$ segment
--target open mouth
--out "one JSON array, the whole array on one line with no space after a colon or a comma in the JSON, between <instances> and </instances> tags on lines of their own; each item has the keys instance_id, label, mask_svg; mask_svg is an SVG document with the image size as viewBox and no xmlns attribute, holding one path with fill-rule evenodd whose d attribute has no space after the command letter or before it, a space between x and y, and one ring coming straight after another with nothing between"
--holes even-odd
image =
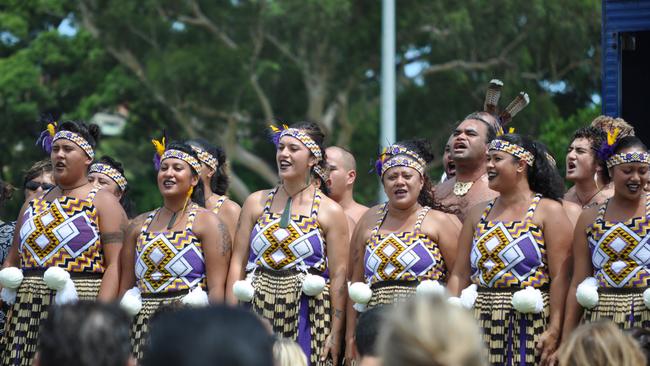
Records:
<instances>
[{"instance_id":1,"label":"open mouth","mask_svg":"<svg viewBox=\"0 0 650 366\"><path fill-rule=\"evenodd\" d=\"M58 162L55 164L55 168L65 168L66 164L65 166L65 163L61 162Z\"/></svg>"},{"instance_id":2,"label":"open mouth","mask_svg":"<svg viewBox=\"0 0 650 366\"><path fill-rule=\"evenodd\" d=\"M285 169L289 168L292 164L290 163L286 160L280 160L279 165L280 169Z\"/></svg>"},{"instance_id":3,"label":"open mouth","mask_svg":"<svg viewBox=\"0 0 650 366\"><path fill-rule=\"evenodd\" d=\"M446 169L449 175L454 175L455 173L455 163L451 161L447 163L447 167Z\"/></svg>"},{"instance_id":4,"label":"open mouth","mask_svg":"<svg viewBox=\"0 0 650 366\"><path fill-rule=\"evenodd\" d=\"M398 189L394 191L395 196L401 197L407 194L407 190L405 189Z\"/></svg>"},{"instance_id":5,"label":"open mouth","mask_svg":"<svg viewBox=\"0 0 650 366\"><path fill-rule=\"evenodd\" d=\"M464 142L460 141L453 144L453 149L454 151L463 150L467 148L467 144Z\"/></svg>"},{"instance_id":6,"label":"open mouth","mask_svg":"<svg viewBox=\"0 0 650 366\"><path fill-rule=\"evenodd\" d=\"M567 171L571 171L575 170L576 166L575 162L573 161L569 161L567 164Z\"/></svg>"},{"instance_id":7,"label":"open mouth","mask_svg":"<svg viewBox=\"0 0 650 366\"><path fill-rule=\"evenodd\" d=\"M163 187L167 188L171 188L172 187L176 184L175 181L168 179L167 179L163 181Z\"/></svg>"},{"instance_id":8,"label":"open mouth","mask_svg":"<svg viewBox=\"0 0 650 366\"><path fill-rule=\"evenodd\" d=\"M625 185L627 186L627 187L630 192L634 193L638 192L641 187L641 185L636 183L630 183Z\"/></svg>"},{"instance_id":9,"label":"open mouth","mask_svg":"<svg viewBox=\"0 0 650 366\"><path fill-rule=\"evenodd\" d=\"M499 175L495 172L493 171L489 171L488 170L487 175L488 180L492 180Z\"/></svg>"}]
</instances>

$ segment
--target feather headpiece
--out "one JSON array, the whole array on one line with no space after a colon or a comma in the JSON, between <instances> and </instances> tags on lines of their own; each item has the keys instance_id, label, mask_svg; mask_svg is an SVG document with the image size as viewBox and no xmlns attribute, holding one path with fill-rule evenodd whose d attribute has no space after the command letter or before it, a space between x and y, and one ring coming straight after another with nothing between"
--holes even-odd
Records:
<instances>
[{"instance_id":1,"label":"feather headpiece","mask_svg":"<svg viewBox=\"0 0 650 366\"><path fill-rule=\"evenodd\" d=\"M154 156L153 159L154 166L156 170L159 170L162 156L165 151L166 147L166 134L164 129L163 131L163 135L161 139L160 140L152 139L151 141L154 146L155 150Z\"/></svg>"}]
</instances>

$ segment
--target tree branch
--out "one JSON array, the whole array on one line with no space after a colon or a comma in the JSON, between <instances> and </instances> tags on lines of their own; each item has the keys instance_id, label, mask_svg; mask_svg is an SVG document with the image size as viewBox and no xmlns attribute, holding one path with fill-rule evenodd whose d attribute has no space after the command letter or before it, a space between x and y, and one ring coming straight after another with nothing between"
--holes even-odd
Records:
<instances>
[{"instance_id":1,"label":"tree branch","mask_svg":"<svg viewBox=\"0 0 650 366\"><path fill-rule=\"evenodd\" d=\"M221 40L226 46L232 49L238 49L238 46L235 41L231 38L204 14L196 0L186 0L186 2L192 9L193 17L185 15L179 15L178 20L185 23L205 28L217 38Z\"/></svg>"}]
</instances>

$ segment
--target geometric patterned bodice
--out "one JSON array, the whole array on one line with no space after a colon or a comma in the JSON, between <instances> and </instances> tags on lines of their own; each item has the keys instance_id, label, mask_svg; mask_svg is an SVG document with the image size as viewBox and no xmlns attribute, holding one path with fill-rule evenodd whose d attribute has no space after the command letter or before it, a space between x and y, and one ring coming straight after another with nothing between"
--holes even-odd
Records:
<instances>
[{"instance_id":1,"label":"geometric patterned bodice","mask_svg":"<svg viewBox=\"0 0 650 366\"><path fill-rule=\"evenodd\" d=\"M387 214L387 203L380 209L378 220L365 246L364 262L366 283L373 284L378 282L394 280L403 281L416 281L431 280L446 281L448 273L444 260L437 244L421 231L421 225L430 208L425 206L419 211L413 231L407 231L384 234L380 234L379 230Z\"/></svg>"},{"instance_id":2,"label":"geometric patterned bodice","mask_svg":"<svg viewBox=\"0 0 650 366\"><path fill-rule=\"evenodd\" d=\"M530 286L538 288L550 283L547 264L546 249L542 231L532 220L536 208L542 196L536 193L523 221L488 221L487 217L495 202L496 198L488 204L475 230L470 257L472 282L480 287L495 288L522 288Z\"/></svg>"},{"instance_id":3,"label":"geometric patterned bodice","mask_svg":"<svg viewBox=\"0 0 650 366\"><path fill-rule=\"evenodd\" d=\"M21 265L22 269L46 269L52 267L60 267L69 272L98 273L104 273L104 258L98 224L98 214L93 202L97 189L92 189L86 198L80 199L74 197L62 196L55 199L51 202L45 201L46 194L31 201L24 214L23 221L20 231L20 245Z\"/></svg>"},{"instance_id":4,"label":"geometric patterned bodice","mask_svg":"<svg viewBox=\"0 0 650 366\"><path fill-rule=\"evenodd\" d=\"M279 188L277 187L270 191L267 197L263 212L256 222L250 236L250 252L247 267L248 272L259 266L270 270L307 269L312 268L323 274L327 269L327 263L325 241L317 218L322 192L316 188L309 216L299 215L291 215L287 228L280 228L280 222L281 214L271 212L270 210L274 196Z\"/></svg>"},{"instance_id":5,"label":"geometric patterned bodice","mask_svg":"<svg viewBox=\"0 0 650 366\"><path fill-rule=\"evenodd\" d=\"M192 230L193 223L196 216L197 204L191 203L185 229L178 231L170 231L156 232L148 231L149 226L160 209L153 211L147 218L143 225L136 244L136 259L135 270L137 287L144 293L165 293L193 289L198 285L205 289L207 288L205 265L202 244Z\"/></svg>"},{"instance_id":6,"label":"geometric patterned bodice","mask_svg":"<svg viewBox=\"0 0 650 366\"><path fill-rule=\"evenodd\" d=\"M646 288L650 283L650 228L649 216L650 210L650 197L646 194L646 216L631 218L622 222L611 222L604 220L608 200L601 205L596 219L586 230L594 273L599 282L600 286L608 288Z\"/></svg>"}]
</instances>

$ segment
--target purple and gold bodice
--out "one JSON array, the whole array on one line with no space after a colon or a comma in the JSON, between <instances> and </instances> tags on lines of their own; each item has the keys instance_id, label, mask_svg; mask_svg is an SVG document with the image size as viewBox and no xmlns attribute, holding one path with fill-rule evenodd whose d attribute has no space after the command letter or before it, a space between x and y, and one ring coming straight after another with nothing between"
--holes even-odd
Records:
<instances>
[{"instance_id":1,"label":"purple and gold bodice","mask_svg":"<svg viewBox=\"0 0 650 366\"><path fill-rule=\"evenodd\" d=\"M270 211L273 198L277 191L277 187L269 192L262 215L258 219L251 233L250 240L250 253L247 268L248 272L257 267L261 267L272 270L307 269L311 268L322 273L326 271L327 265L325 242L317 217L322 193L316 189L309 216L299 215L292 215L286 228L280 227L280 219L281 215Z\"/></svg>"},{"instance_id":2,"label":"purple and gold bodice","mask_svg":"<svg viewBox=\"0 0 650 366\"><path fill-rule=\"evenodd\" d=\"M425 206L419 212L413 231L407 231L384 234L380 234L379 230L387 214L387 204L379 210L379 218L365 247L364 263L366 283L372 284L383 281L395 280L399 281L446 280L448 272L438 245L421 231L421 224L430 208Z\"/></svg>"},{"instance_id":3,"label":"purple and gold bodice","mask_svg":"<svg viewBox=\"0 0 650 366\"><path fill-rule=\"evenodd\" d=\"M215 204L215 205L212 210L212 212L216 215L218 214L223 204L227 199L228 198L224 195L220 197Z\"/></svg>"},{"instance_id":4,"label":"purple and gold bodice","mask_svg":"<svg viewBox=\"0 0 650 366\"><path fill-rule=\"evenodd\" d=\"M143 225L136 244L136 262L135 266L136 284L142 293L166 293L184 290L190 290L198 286L207 287L205 265L202 244L192 230L197 208L196 204L192 202L185 229L180 231L174 231L154 232L148 231L149 226L160 209L155 210L148 216Z\"/></svg>"},{"instance_id":5,"label":"purple and gold bodice","mask_svg":"<svg viewBox=\"0 0 650 366\"><path fill-rule=\"evenodd\" d=\"M98 214L93 202L97 189L92 189L85 199L63 196L55 199L51 202L46 201L44 196L31 201L23 216L23 221L20 231L20 244L21 266L24 270L35 269L46 269L50 267L61 267L69 272L104 273L104 256L101 243L98 222Z\"/></svg>"},{"instance_id":6,"label":"purple and gold bodice","mask_svg":"<svg viewBox=\"0 0 650 366\"><path fill-rule=\"evenodd\" d=\"M650 212L650 196L646 196L646 212L645 216L631 218L622 222L611 222L604 220L608 201L601 205L596 219L586 230L594 273L601 287L610 288L647 288L650 284L650 234L650 224L648 216Z\"/></svg>"},{"instance_id":7,"label":"purple and gold bodice","mask_svg":"<svg viewBox=\"0 0 650 366\"><path fill-rule=\"evenodd\" d=\"M475 230L470 258L471 268L472 273L471 278L474 283L481 287L496 288L522 288L530 286L538 288L550 283L546 254L546 249L542 230L536 225L532 221L535 210L542 196L536 193L523 221L488 221L487 217L497 199L491 201L487 206Z\"/></svg>"}]
</instances>

